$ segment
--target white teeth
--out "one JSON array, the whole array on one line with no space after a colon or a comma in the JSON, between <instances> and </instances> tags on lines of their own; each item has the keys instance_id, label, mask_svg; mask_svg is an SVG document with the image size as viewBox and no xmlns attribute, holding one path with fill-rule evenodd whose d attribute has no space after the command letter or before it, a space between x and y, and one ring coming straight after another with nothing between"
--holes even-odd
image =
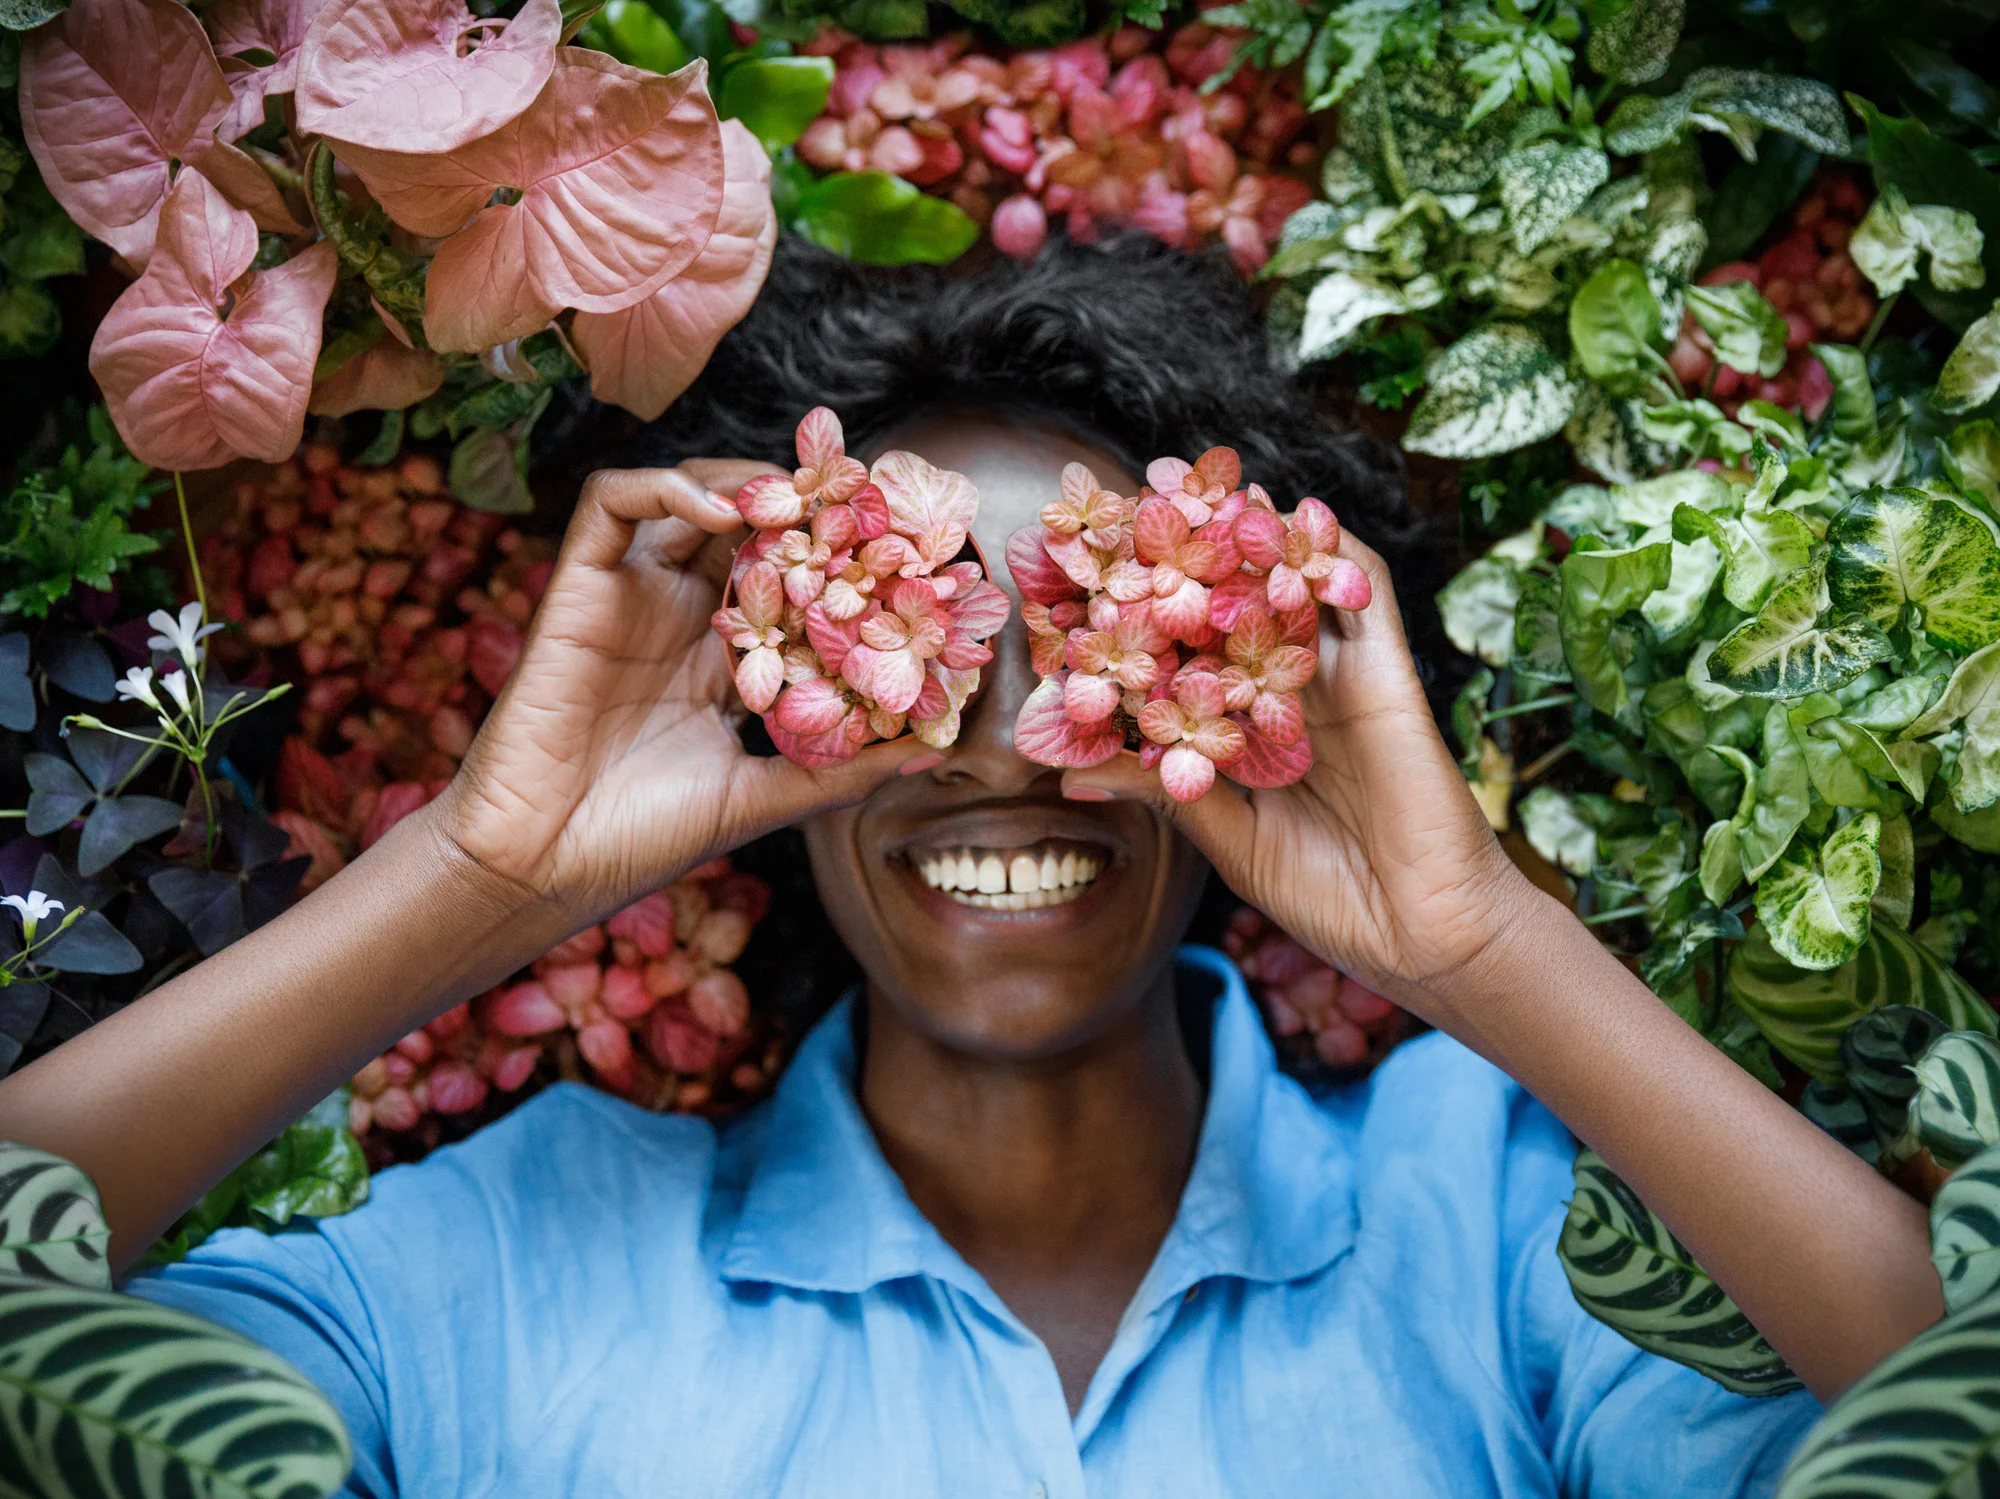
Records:
<instances>
[{"instance_id":1,"label":"white teeth","mask_svg":"<svg viewBox=\"0 0 2000 1499\"><path fill-rule=\"evenodd\" d=\"M1007 885L1005 869L997 854L987 854L979 863L977 871L977 887L980 892L989 894L1005 892Z\"/></svg>"},{"instance_id":2,"label":"white teeth","mask_svg":"<svg viewBox=\"0 0 2000 1499\"><path fill-rule=\"evenodd\" d=\"M1102 861L1071 849L1061 851L1049 846L1038 857L1030 848L1011 852L955 849L920 858L915 868L928 886L948 892L954 900L986 909L1023 911L1064 904L1080 896L1101 871Z\"/></svg>"},{"instance_id":3,"label":"white teeth","mask_svg":"<svg viewBox=\"0 0 2000 1499\"><path fill-rule=\"evenodd\" d=\"M1039 889L1039 865L1032 855L1024 853L1015 855L1008 865L1008 887L1011 892L1024 894Z\"/></svg>"},{"instance_id":4,"label":"white teeth","mask_svg":"<svg viewBox=\"0 0 2000 1499\"><path fill-rule=\"evenodd\" d=\"M979 883L977 867L969 851L962 851L958 857L957 866L956 889L964 891L977 890Z\"/></svg>"},{"instance_id":5,"label":"white teeth","mask_svg":"<svg viewBox=\"0 0 2000 1499\"><path fill-rule=\"evenodd\" d=\"M1075 885L1078 881L1077 876L1078 860L1074 850L1064 852L1060 863L1058 884L1065 887Z\"/></svg>"},{"instance_id":6,"label":"white teeth","mask_svg":"<svg viewBox=\"0 0 2000 1499\"><path fill-rule=\"evenodd\" d=\"M1038 871L1040 889L1052 891L1058 889L1064 883L1060 877L1060 865L1055 853L1052 849L1045 852Z\"/></svg>"}]
</instances>

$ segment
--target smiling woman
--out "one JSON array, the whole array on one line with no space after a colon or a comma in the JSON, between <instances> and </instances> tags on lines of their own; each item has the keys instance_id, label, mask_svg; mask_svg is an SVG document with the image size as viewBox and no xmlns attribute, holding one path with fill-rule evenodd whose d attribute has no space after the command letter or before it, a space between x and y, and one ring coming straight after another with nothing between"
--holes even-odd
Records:
<instances>
[{"instance_id":1,"label":"smiling woman","mask_svg":"<svg viewBox=\"0 0 2000 1499\"><path fill-rule=\"evenodd\" d=\"M0 1135L60 1153L96 1179L123 1262L234 1163L386 1045L601 916L760 834L801 827L819 900L863 980L810 1031L771 1103L721 1126L558 1085L465 1143L381 1176L366 1207L280 1236L223 1233L130 1289L235 1327L281 1353L329 1393L354 1435L354 1495L1092 1495L1765 1494L1817 1408L1805 1392L1751 1401L1627 1343L1576 1305L1554 1256L1578 1136L1647 1201L1816 1396L1833 1394L1939 1314L1921 1210L1701 1039L1506 862L1437 731L1395 601L1396 568L1420 555L1392 486L1270 369L1241 291L1167 251L1063 246L1028 267L879 280L788 252L759 308L629 466L590 476L519 665L449 788L286 914L0 1084ZM710 628L751 501L801 415L838 407L858 454L893 447L965 476L981 497L973 535L991 558L1056 495L1071 462L1135 492L1142 459L1230 442L1285 506L1315 492L1355 528L1314 535L1366 579L1366 605L1321 622L1301 712L1313 765L1289 785L1174 801L1136 755L1058 769L1019 754L1013 728L1037 674L1018 599L948 744L897 738L817 768L747 752L727 647ZM1360 1085L1315 1099L1279 1072L1240 975L1183 937L1209 870L1317 955L1435 1025Z\"/></svg>"}]
</instances>

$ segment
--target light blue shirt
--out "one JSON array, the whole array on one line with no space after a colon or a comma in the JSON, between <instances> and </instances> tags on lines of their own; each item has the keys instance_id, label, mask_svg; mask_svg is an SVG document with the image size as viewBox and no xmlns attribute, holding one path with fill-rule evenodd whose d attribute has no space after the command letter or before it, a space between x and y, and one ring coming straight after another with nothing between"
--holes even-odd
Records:
<instances>
[{"instance_id":1,"label":"light blue shirt","mask_svg":"<svg viewBox=\"0 0 2000 1499\"><path fill-rule=\"evenodd\" d=\"M790 1499L1156 1499L1341 1495L1385 1499L1766 1495L1819 1408L1807 1395L1750 1401L1635 1348L1579 1310L1555 1257L1575 1146L1563 1127L1508 1078L1441 1034L1400 1047L1367 1083L1316 1100L1281 1072L1242 980L1218 953L1190 948L1184 963L1219 978L1203 1133L1178 1215L1073 1420L1047 1350L914 1207L858 1109L852 1005L842 1004L809 1034L771 1102L724 1125L649 1113L578 1085L555 1087L464 1143L380 1175L361 1210L271 1237L233 1230L130 1289L235 1327L283 1355L327 1391L346 1419L358 1454L349 1492L385 1499Z\"/></svg>"}]
</instances>

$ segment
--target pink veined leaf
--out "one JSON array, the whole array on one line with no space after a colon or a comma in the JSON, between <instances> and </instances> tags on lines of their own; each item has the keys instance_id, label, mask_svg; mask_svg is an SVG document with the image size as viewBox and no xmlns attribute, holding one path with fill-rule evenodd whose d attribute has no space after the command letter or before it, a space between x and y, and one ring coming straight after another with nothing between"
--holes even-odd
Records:
<instances>
[{"instance_id":1,"label":"pink veined leaf","mask_svg":"<svg viewBox=\"0 0 2000 1499\"><path fill-rule=\"evenodd\" d=\"M443 153L493 133L527 110L548 82L562 23L558 0L532 0L509 22L480 20L459 0L326 0L308 29L295 64L295 106L300 132L382 151Z\"/></svg>"},{"instance_id":2,"label":"pink veined leaf","mask_svg":"<svg viewBox=\"0 0 2000 1499\"><path fill-rule=\"evenodd\" d=\"M1225 631L1233 630L1246 610L1263 610L1267 602L1265 579L1254 574L1239 571L1226 578L1211 590L1208 618L1216 627Z\"/></svg>"},{"instance_id":3,"label":"pink veined leaf","mask_svg":"<svg viewBox=\"0 0 2000 1499\"><path fill-rule=\"evenodd\" d=\"M1139 504L1134 525L1134 543L1138 561L1153 564L1172 558L1189 539L1191 528L1186 518L1170 503L1162 499L1150 498Z\"/></svg>"},{"instance_id":4,"label":"pink veined leaf","mask_svg":"<svg viewBox=\"0 0 2000 1499\"><path fill-rule=\"evenodd\" d=\"M1093 724L1110 718L1122 696L1118 682L1108 677L1074 671L1068 675L1064 692L1064 709L1068 716L1078 724Z\"/></svg>"},{"instance_id":5,"label":"pink veined leaf","mask_svg":"<svg viewBox=\"0 0 2000 1499\"><path fill-rule=\"evenodd\" d=\"M221 0L204 11L203 18L219 58L237 57L253 51L270 53L275 61L225 75L234 102L216 129L219 138L230 142L265 123L265 96L293 92L296 82L299 50L323 0Z\"/></svg>"},{"instance_id":6,"label":"pink veined leaf","mask_svg":"<svg viewBox=\"0 0 2000 1499\"><path fill-rule=\"evenodd\" d=\"M324 312L339 267L334 249L322 241L279 267L245 275L258 247L250 215L228 204L198 171L184 167L162 207L158 245L147 272L123 293L99 326L91 347L90 369L104 393L112 418L135 456L157 468L180 470L214 467L241 455L278 463L289 457L301 438Z\"/></svg>"},{"instance_id":7,"label":"pink veined leaf","mask_svg":"<svg viewBox=\"0 0 2000 1499\"><path fill-rule=\"evenodd\" d=\"M925 663L911 648L904 648L876 652L865 689L878 705L894 713L907 713L922 689L925 678Z\"/></svg>"},{"instance_id":8,"label":"pink veined leaf","mask_svg":"<svg viewBox=\"0 0 2000 1499\"><path fill-rule=\"evenodd\" d=\"M1310 771L1313 763L1313 753L1310 738L1303 735L1290 746L1278 745L1265 736L1246 718L1237 714L1236 720L1243 733L1245 744L1242 753L1221 768L1233 780L1251 789L1272 789L1298 781Z\"/></svg>"},{"instance_id":9,"label":"pink veined leaf","mask_svg":"<svg viewBox=\"0 0 2000 1499\"><path fill-rule=\"evenodd\" d=\"M949 563L964 545L979 504L976 489L963 474L938 468L916 454L898 450L883 455L874 464L870 477L886 499L893 529L910 540L918 550L918 564L905 564L906 576L915 565L928 571Z\"/></svg>"},{"instance_id":10,"label":"pink veined leaf","mask_svg":"<svg viewBox=\"0 0 2000 1499\"><path fill-rule=\"evenodd\" d=\"M1192 466L1194 475L1204 487L1221 490L1226 494L1236 490L1241 482L1241 464L1237 450L1224 446L1216 446L1204 452Z\"/></svg>"},{"instance_id":11,"label":"pink veined leaf","mask_svg":"<svg viewBox=\"0 0 2000 1499\"><path fill-rule=\"evenodd\" d=\"M816 602L805 610L808 641L819 655L829 672L841 673L848 653L858 645L860 636L859 620L835 621L827 614L822 602Z\"/></svg>"},{"instance_id":12,"label":"pink veined leaf","mask_svg":"<svg viewBox=\"0 0 2000 1499\"><path fill-rule=\"evenodd\" d=\"M786 758L807 769L825 769L853 758L865 744L868 731L867 715L858 706L850 708L844 718L833 728L821 734L808 736L799 735L767 722L767 728L775 745Z\"/></svg>"},{"instance_id":13,"label":"pink veined leaf","mask_svg":"<svg viewBox=\"0 0 2000 1499\"><path fill-rule=\"evenodd\" d=\"M735 497L736 508L750 526L762 529L796 526L804 519L807 503L787 478L777 475L758 475L744 484Z\"/></svg>"},{"instance_id":14,"label":"pink veined leaf","mask_svg":"<svg viewBox=\"0 0 2000 1499\"><path fill-rule=\"evenodd\" d=\"M24 136L51 193L80 228L108 245L133 268L144 268L153 250L158 209L169 188L170 162L198 154L214 118L229 104L229 92L206 35L191 10L171 0L76 0L61 16L29 33L21 42L19 100Z\"/></svg>"},{"instance_id":15,"label":"pink veined leaf","mask_svg":"<svg viewBox=\"0 0 2000 1499\"><path fill-rule=\"evenodd\" d=\"M812 408L801 420L795 432L795 450L799 466L808 469L823 478L832 470L845 467L844 433L837 415L827 406Z\"/></svg>"},{"instance_id":16,"label":"pink veined leaf","mask_svg":"<svg viewBox=\"0 0 2000 1499\"><path fill-rule=\"evenodd\" d=\"M712 355L722 336L747 313L769 270L777 236L777 222L769 193L770 163L760 144L738 120L721 123L725 186L713 233L695 262L651 296L620 312L576 314L570 334L590 371L592 390L597 399L621 406L645 420L654 420L689 386Z\"/></svg>"},{"instance_id":17,"label":"pink veined leaf","mask_svg":"<svg viewBox=\"0 0 2000 1499\"><path fill-rule=\"evenodd\" d=\"M999 587L983 579L974 583L967 593L947 607L954 633L963 633L974 639L984 640L1000 630L1011 612L1011 602Z\"/></svg>"},{"instance_id":18,"label":"pink veined leaf","mask_svg":"<svg viewBox=\"0 0 2000 1499\"><path fill-rule=\"evenodd\" d=\"M1264 691L1258 693L1249 708L1250 723L1275 746L1291 746L1297 744L1304 734L1302 701L1295 691L1274 692Z\"/></svg>"},{"instance_id":19,"label":"pink veined leaf","mask_svg":"<svg viewBox=\"0 0 2000 1499\"><path fill-rule=\"evenodd\" d=\"M789 686L778 696L773 712L773 724L808 739L826 733L838 727L847 715L847 699L837 684L823 676Z\"/></svg>"},{"instance_id":20,"label":"pink veined leaf","mask_svg":"<svg viewBox=\"0 0 2000 1499\"><path fill-rule=\"evenodd\" d=\"M1184 481L1192 470L1192 466L1184 460L1173 457L1161 457L1151 461L1146 468L1146 479L1148 486L1161 495L1171 495L1182 491Z\"/></svg>"},{"instance_id":21,"label":"pink veined leaf","mask_svg":"<svg viewBox=\"0 0 2000 1499\"><path fill-rule=\"evenodd\" d=\"M1358 610L1366 607L1372 598L1372 586L1367 575L1358 564L1343 558L1335 558L1331 569L1326 576L1313 582L1312 593L1320 602L1336 608Z\"/></svg>"},{"instance_id":22,"label":"pink veined leaf","mask_svg":"<svg viewBox=\"0 0 2000 1499\"><path fill-rule=\"evenodd\" d=\"M736 601L748 622L759 628L772 628L781 620L784 604L782 579L775 566L767 562L759 562L751 567L737 584Z\"/></svg>"},{"instance_id":23,"label":"pink veined leaf","mask_svg":"<svg viewBox=\"0 0 2000 1499\"><path fill-rule=\"evenodd\" d=\"M1043 545L1047 554L1076 585L1087 590L1099 588L1103 582L1101 565L1081 533L1068 534L1044 529Z\"/></svg>"},{"instance_id":24,"label":"pink veined leaf","mask_svg":"<svg viewBox=\"0 0 2000 1499\"><path fill-rule=\"evenodd\" d=\"M1190 744L1182 743L1167 748L1159 763L1159 770L1163 787L1174 800L1185 803L1197 800L1210 790L1214 782L1216 769L1215 763Z\"/></svg>"},{"instance_id":25,"label":"pink veined leaf","mask_svg":"<svg viewBox=\"0 0 2000 1499\"><path fill-rule=\"evenodd\" d=\"M431 351L406 348L393 340L385 339L351 358L314 386L307 410L314 415L341 416L363 409L398 410L424 400L441 386L444 374L443 361Z\"/></svg>"},{"instance_id":26,"label":"pink veined leaf","mask_svg":"<svg viewBox=\"0 0 2000 1499\"><path fill-rule=\"evenodd\" d=\"M1208 622L1209 589L1192 578L1183 578L1174 591L1164 596L1155 595L1152 605L1152 616L1159 626L1177 638L1193 643Z\"/></svg>"},{"instance_id":27,"label":"pink veined leaf","mask_svg":"<svg viewBox=\"0 0 2000 1499\"><path fill-rule=\"evenodd\" d=\"M433 348L472 353L540 330L564 307L599 313L620 311L647 299L690 266L705 248L719 217L723 177L721 136L701 59L664 78L587 49L561 48L550 81L527 111L491 134L442 155L423 156L345 145L340 152L394 221L419 234L450 236L434 255L426 279L425 332ZM503 185L521 191L518 202L482 206Z\"/></svg>"},{"instance_id":28,"label":"pink veined leaf","mask_svg":"<svg viewBox=\"0 0 2000 1499\"><path fill-rule=\"evenodd\" d=\"M1044 543L1045 529L1038 524L1021 528L1010 535L1006 548L1005 557L1009 576L1024 599L1049 606L1082 597L1083 591L1048 555Z\"/></svg>"},{"instance_id":29,"label":"pink veined leaf","mask_svg":"<svg viewBox=\"0 0 2000 1499\"><path fill-rule=\"evenodd\" d=\"M753 712L762 713L771 708L783 685L784 667L782 653L768 645L759 645L746 652L736 665L735 672L736 685L744 703Z\"/></svg>"},{"instance_id":30,"label":"pink veined leaf","mask_svg":"<svg viewBox=\"0 0 2000 1499\"><path fill-rule=\"evenodd\" d=\"M1237 516L1233 526L1236 543L1244 559L1258 568L1269 569L1283 560L1286 529L1283 519L1270 510L1247 508Z\"/></svg>"},{"instance_id":31,"label":"pink veined leaf","mask_svg":"<svg viewBox=\"0 0 2000 1499\"><path fill-rule=\"evenodd\" d=\"M1032 762L1059 768L1084 768L1110 761L1123 747L1123 737L1111 721L1082 726L1070 718L1064 707L1067 672L1043 679L1022 703L1014 727L1014 748Z\"/></svg>"}]
</instances>

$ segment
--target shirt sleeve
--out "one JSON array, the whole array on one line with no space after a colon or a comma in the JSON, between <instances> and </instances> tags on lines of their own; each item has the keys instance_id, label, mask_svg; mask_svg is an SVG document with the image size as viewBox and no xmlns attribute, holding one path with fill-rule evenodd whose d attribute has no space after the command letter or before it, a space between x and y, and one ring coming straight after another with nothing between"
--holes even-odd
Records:
<instances>
[{"instance_id":1,"label":"shirt sleeve","mask_svg":"<svg viewBox=\"0 0 2000 1499\"><path fill-rule=\"evenodd\" d=\"M272 1237L248 1229L226 1230L197 1248L185 1260L135 1277L123 1289L136 1296L201 1317L244 1335L284 1359L322 1391L340 1413L353 1445L355 1463L342 1493L358 1499L393 1499L397 1492L388 1441L388 1405L380 1353L366 1305L347 1266L315 1225L309 1223Z\"/></svg>"},{"instance_id":2,"label":"shirt sleeve","mask_svg":"<svg viewBox=\"0 0 2000 1499\"><path fill-rule=\"evenodd\" d=\"M1510 1134L1507 1238L1513 1240L1511 1304L1517 1387L1536 1422L1564 1499L1770 1499L1794 1450L1822 1411L1807 1392L1754 1398L1734 1394L1690 1368L1644 1351L1584 1311L1570 1289L1556 1250L1571 1193L1574 1142L1555 1120L1523 1096Z\"/></svg>"}]
</instances>

